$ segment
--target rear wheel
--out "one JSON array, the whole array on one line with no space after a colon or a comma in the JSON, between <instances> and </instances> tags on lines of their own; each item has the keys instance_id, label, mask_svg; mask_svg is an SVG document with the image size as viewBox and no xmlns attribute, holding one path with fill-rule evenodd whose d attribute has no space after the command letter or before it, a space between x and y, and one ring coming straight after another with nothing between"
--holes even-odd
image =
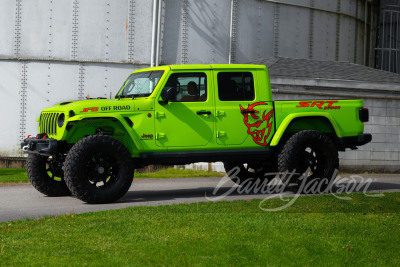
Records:
<instances>
[{"instance_id":1,"label":"rear wheel","mask_svg":"<svg viewBox=\"0 0 400 267\"><path fill-rule=\"evenodd\" d=\"M335 179L339 164L337 147L328 135L312 130L305 130L297 133L290 137L280 151L278 158L278 169L281 176L282 182L286 183L288 188L294 192L307 193L321 193L325 191L328 186Z\"/></svg>"},{"instance_id":2,"label":"rear wheel","mask_svg":"<svg viewBox=\"0 0 400 267\"><path fill-rule=\"evenodd\" d=\"M124 195L130 187L133 179L134 171L132 164L132 160L129 152L121 142L109 136L95 135L84 138L74 145L66 157L65 166L65 173L67 186L76 197L88 203L107 203L116 201Z\"/></svg>"},{"instance_id":3,"label":"rear wheel","mask_svg":"<svg viewBox=\"0 0 400 267\"><path fill-rule=\"evenodd\" d=\"M54 197L61 196L67 196L71 194L65 182L64 178L64 174L62 168L63 161L61 156L59 157L52 156L50 157L43 156L36 154L29 154L26 162L26 166L28 177L32 185L40 192L48 196Z\"/></svg>"},{"instance_id":4,"label":"rear wheel","mask_svg":"<svg viewBox=\"0 0 400 267\"><path fill-rule=\"evenodd\" d=\"M224 163L224 167L227 174L233 182L239 185L243 185L246 183L254 184L257 180L261 184L262 182L267 183L276 176L277 169L276 164L269 162L254 161L246 163L235 161L228 161Z\"/></svg>"}]
</instances>

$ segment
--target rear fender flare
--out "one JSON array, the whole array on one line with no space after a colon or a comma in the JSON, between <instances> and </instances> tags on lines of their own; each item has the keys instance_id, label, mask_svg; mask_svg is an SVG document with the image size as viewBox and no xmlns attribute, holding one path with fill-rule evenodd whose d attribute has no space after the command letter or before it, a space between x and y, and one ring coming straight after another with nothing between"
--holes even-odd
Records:
<instances>
[{"instance_id":1,"label":"rear fender flare","mask_svg":"<svg viewBox=\"0 0 400 267\"><path fill-rule=\"evenodd\" d=\"M277 146L285 133L287 129L293 121L304 118L312 118L325 120L329 122L334 132L338 138L342 138L342 135L338 126L332 115L328 113L318 112L309 112L307 113L301 113L291 114L285 117L281 124L280 124L273 137L271 141L270 146Z\"/></svg>"}]
</instances>

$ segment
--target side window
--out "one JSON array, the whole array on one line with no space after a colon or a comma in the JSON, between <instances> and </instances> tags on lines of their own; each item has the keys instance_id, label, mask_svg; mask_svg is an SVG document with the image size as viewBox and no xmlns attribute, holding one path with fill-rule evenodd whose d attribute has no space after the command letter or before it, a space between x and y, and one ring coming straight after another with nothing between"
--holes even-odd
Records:
<instances>
[{"instance_id":1,"label":"side window","mask_svg":"<svg viewBox=\"0 0 400 267\"><path fill-rule=\"evenodd\" d=\"M254 86L254 81L253 76L251 72L220 72L217 77L218 81L218 93L220 101L251 101L255 99Z\"/></svg>"},{"instance_id":2,"label":"side window","mask_svg":"<svg viewBox=\"0 0 400 267\"><path fill-rule=\"evenodd\" d=\"M172 87L176 88L177 92L176 102L199 102L207 100L207 78L205 73L175 73L170 76L165 86L166 87Z\"/></svg>"}]
</instances>

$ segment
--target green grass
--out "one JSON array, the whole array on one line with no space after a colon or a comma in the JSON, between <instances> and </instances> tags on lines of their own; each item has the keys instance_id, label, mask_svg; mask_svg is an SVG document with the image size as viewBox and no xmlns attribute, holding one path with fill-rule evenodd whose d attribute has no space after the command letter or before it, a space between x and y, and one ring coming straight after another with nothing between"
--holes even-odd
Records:
<instances>
[{"instance_id":1,"label":"green grass","mask_svg":"<svg viewBox=\"0 0 400 267\"><path fill-rule=\"evenodd\" d=\"M320 266L343 265L400 266L400 193L386 193L384 197L377 198L367 197L361 194L354 194L351 201L340 200L328 195L299 198L293 206L280 212L274 213L265 212L259 209L260 200L227 202L186 204L154 207L134 207L125 209L77 215L73 214L36 220L19 221L0 224L0 265L92 265L111 266L174 265L217 266L222 265L257 266L275 265ZM267 200L267 206L277 206L283 204L280 199Z\"/></svg>"},{"instance_id":2,"label":"green grass","mask_svg":"<svg viewBox=\"0 0 400 267\"><path fill-rule=\"evenodd\" d=\"M27 176L26 169L20 168L0 168L0 183L28 183L29 181L28 177Z\"/></svg>"},{"instance_id":3,"label":"green grass","mask_svg":"<svg viewBox=\"0 0 400 267\"><path fill-rule=\"evenodd\" d=\"M169 169L164 169L157 171L149 173L143 173L135 172L135 178L174 178L195 177L221 177L225 175L224 173L203 171L201 170L176 169L172 168L167 168ZM25 169L0 168L0 184L11 183L28 183L29 181Z\"/></svg>"}]
</instances>

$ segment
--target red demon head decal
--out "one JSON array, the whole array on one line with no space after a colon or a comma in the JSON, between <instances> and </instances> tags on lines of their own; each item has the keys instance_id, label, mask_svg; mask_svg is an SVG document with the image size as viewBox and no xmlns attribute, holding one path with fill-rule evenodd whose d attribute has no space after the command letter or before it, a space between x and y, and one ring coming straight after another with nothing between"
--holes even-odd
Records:
<instances>
[{"instance_id":1,"label":"red demon head decal","mask_svg":"<svg viewBox=\"0 0 400 267\"><path fill-rule=\"evenodd\" d=\"M247 109L244 108L240 105L241 112L244 117L244 122L248 129L246 132L252 136L255 143L262 146L268 146L267 140L271 132L272 126L273 124L274 110L267 111L265 106L268 105L267 103L260 102L249 105Z\"/></svg>"}]
</instances>

